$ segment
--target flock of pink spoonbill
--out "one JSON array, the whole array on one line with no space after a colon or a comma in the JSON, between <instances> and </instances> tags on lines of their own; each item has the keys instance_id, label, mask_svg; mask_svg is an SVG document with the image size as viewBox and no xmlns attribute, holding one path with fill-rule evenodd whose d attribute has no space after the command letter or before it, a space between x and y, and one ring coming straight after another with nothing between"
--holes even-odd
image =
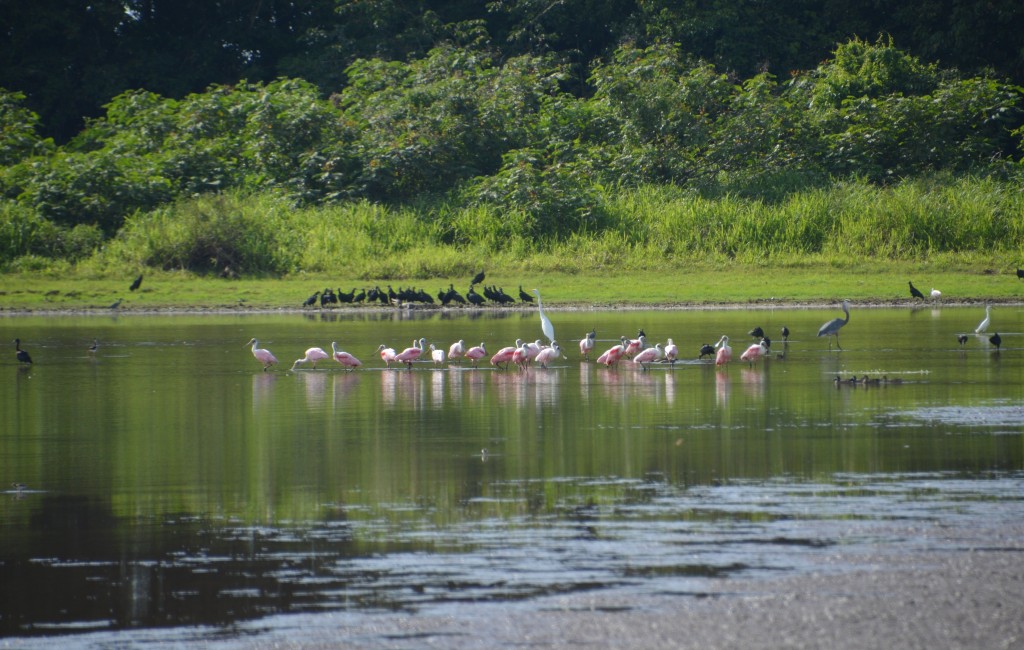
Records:
<instances>
[{"instance_id":1,"label":"flock of pink spoonbill","mask_svg":"<svg viewBox=\"0 0 1024 650\"><path fill-rule=\"evenodd\" d=\"M409 370L417 361L432 362L437 368L449 363L468 362L474 369L489 354L485 342L467 348L464 339L453 342L446 351L432 343L428 346L425 338L418 338L400 352L382 343L376 350L385 366L404 365ZM525 369L535 364L544 368L565 355L555 339L554 326L543 310L539 292L535 288L542 331L551 343L545 345L540 338L532 342L517 339L514 345L503 347L489 356L489 363L497 368L506 369L512 365ZM610 367L627 360L645 370L653 363L675 364L679 357L678 347L670 337L665 343L649 344L644 331L640 330L635 340L622 336L619 341L596 358L596 363ZM332 358L349 371L363 365L354 355L338 349L336 342L332 342L333 356L318 347L307 348L304 357L293 362L292 371L300 364L310 363L315 370L318 361ZM757 341L746 348L739 356L739 360L752 365L769 355L771 342L761 327L756 327L749 332ZM720 367L732 362L733 352L726 334L713 345L701 345L698 359L713 355L715 365ZM817 337L828 337L830 351L834 336L836 348L842 349L839 343L839 331L850 322L849 301L844 301L840 306L846 317L829 320L818 329ZM278 362L269 350L259 348L256 339L251 339L252 353L265 371ZM590 331L579 342L580 359L588 362L597 344L596 331ZM990 324L990 307L986 306L986 316L975 331L980 335ZM998 348L1001 343L999 335L995 334L988 340ZM783 342L788 341L789 329L785 326L781 330ZM962 347L967 337L962 333L957 338Z\"/></svg>"}]
</instances>

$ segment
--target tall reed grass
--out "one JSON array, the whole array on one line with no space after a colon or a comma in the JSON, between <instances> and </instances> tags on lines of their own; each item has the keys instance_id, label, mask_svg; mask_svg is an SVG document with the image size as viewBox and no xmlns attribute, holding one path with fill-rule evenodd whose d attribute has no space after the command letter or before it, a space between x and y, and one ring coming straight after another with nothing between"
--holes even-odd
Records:
<instances>
[{"instance_id":1,"label":"tall reed grass","mask_svg":"<svg viewBox=\"0 0 1024 650\"><path fill-rule=\"evenodd\" d=\"M1024 194L1016 184L991 178L937 178L910 180L884 188L855 180L793 191L770 202L727 193L713 196L673 187L601 188L601 217L588 232L559 237L534 237L529 215L490 206L456 207L440 199L409 206L384 206L365 201L299 209L278 195L209 194L129 217L120 234L80 267L93 270L141 266L218 273L226 266L242 274L342 273L355 278L420 278L461 276L481 267L563 272L611 269L676 269L697 266L712 268L737 263L799 266L813 264L854 266L876 260L959 260L965 264L1015 264L1024 259Z\"/></svg>"}]
</instances>

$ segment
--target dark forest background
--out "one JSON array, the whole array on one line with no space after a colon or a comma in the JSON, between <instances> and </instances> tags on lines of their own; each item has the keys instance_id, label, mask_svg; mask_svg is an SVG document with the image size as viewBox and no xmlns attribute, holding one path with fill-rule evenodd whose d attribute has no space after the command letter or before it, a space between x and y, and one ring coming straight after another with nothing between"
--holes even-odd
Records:
<instances>
[{"instance_id":1,"label":"dark forest background","mask_svg":"<svg viewBox=\"0 0 1024 650\"><path fill-rule=\"evenodd\" d=\"M839 44L856 37L870 42L885 34L910 55L968 75L991 74L1024 85L1024 3L1014 0L511 0L503 1L317 0L1 0L0 5L0 86L26 94L27 106L41 116L41 130L62 143L81 131L84 117L100 117L107 102L125 90L142 89L176 99L205 89L212 84L270 81L280 77L302 78L314 84L326 96L346 86L346 68L358 59L407 60L422 57L440 42L483 43L500 61L525 54L558 54L576 73L566 81L566 90L581 95L591 92L587 80L592 63L627 42L639 47L672 42L689 54L741 79L766 71L780 77L816 67Z\"/></svg>"}]
</instances>

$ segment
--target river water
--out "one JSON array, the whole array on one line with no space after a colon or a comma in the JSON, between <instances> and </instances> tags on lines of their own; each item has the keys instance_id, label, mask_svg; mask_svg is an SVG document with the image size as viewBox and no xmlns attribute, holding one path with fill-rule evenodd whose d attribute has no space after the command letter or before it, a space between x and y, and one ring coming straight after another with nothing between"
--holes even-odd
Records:
<instances>
[{"instance_id":1,"label":"river water","mask_svg":"<svg viewBox=\"0 0 1024 650\"><path fill-rule=\"evenodd\" d=\"M387 370L374 351L381 342L400 350L421 337L445 349L458 338L490 349L543 337L537 311L155 316L25 316L0 319L0 341L20 339L36 363L20 368L13 354L0 367L0 646L92 647L214 642L286 626L289 614L407 612L515 601L521 608L552 594L598 591L608 594L700 596L710 580L805 571L829 548L866 546L894 521L953 522L1019 520L1024 513L1024 308L995 307L989 331L1003 336L1000 350L972 331L984 315L980 308L854 309L836 350L814 335L822 322L843 315L837 310L547 311L567 355L547 368L499 370L487 364ZM682 351L678 364L608 368L580 360L576 342L594 328L600 351L643 328L651 343L673 338ZM311 345L330 351L333 340L365 364L351 373L332 361L290 372L289 367ZM699 346L729 334L735 359L723 369L697 359ZM752 366L737 360L758 325L773 339L770 356ZM254 336L281 361L265 373L244 344ZM896 542L911 547L924 542L909 534ZM888 382L847 383L862 375Z\"/></svg>"}]
</instances>

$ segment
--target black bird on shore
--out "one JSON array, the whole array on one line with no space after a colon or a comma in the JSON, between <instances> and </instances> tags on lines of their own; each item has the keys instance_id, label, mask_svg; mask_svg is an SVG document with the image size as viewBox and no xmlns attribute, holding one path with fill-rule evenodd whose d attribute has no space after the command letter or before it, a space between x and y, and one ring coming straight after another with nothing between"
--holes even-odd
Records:
<instances>
[{"instance_id":1,"label":"black bird on shore","mask_svg":"<svg viewBox=\"0 0 1024 650\"><path fill-rule=\"evenodd\" d=\"M485 278L485 273L482 269L471 281L471 286L477 284L482 283Z\"/></svg>"},{"instance_id":2,"label":"black bird on shore","mask_svg":"<svg viewBox=\"0 0 1024 650\"><path fill-rule=\"evenodd\" d=\"M466 299L472 304L476 306L479 306L483 304L485 300L484 297L477 293L475 291L472 285L471 285L466 295Z\"/></svg>"},{"instance_id":3,"label":"black bird on shore","mask_svg":"<svg viewBox=\"0 0 1024 650\"><path fill-rule=\"evenodd\" d=\"M317 302L320 293L321 292L317 291L309 297L303 302L303 307L315 306Z\"/></svg>"},{"instance_id":4,"label":"black bird on shore","mask_svg":"<svg viewBox=\"0 0 1024 650\"><path fill-rule=\"evenodd\" d=\"M141 285L143 278L143 274L140 274L131 284L129 288L130 291L134 291L138 289Z\"/></svg>"},{"instance_id":5,"label":"black bird on shore","mask_svg":"<svg viewBox=\"0 0 1024 650\"><path fill-rule=\"evenodd\" d=\"M1001 343L1001 338L997 331L988 339L992 344L996 346L997 350L999 350Z\"/></svg>"},{"instance_id":6,"label":"black bird on shore","mask_svg":"<svg viewBox=\"0 0 1024 650\"><path fill-rule=\"evenodd\" d=\"M912 298L924 299L924 295L913 285L911 281L908 281L909 288L910 292Z\"/></svg>"},{"instance_id":7,"label":"black bird on shore","mask_svg":"<svg viewBox=\"0 0 1024 650\"><path fill-rule=\"evenodd\" d=\"M527 303L534 303L534 298L523 290L522 285L519 285L519 296L522 302Z\"/></svg>"},{"instance_id":8,"label":"black bird on shore","mask_svg":"<svg viewBox=\"0 0 1024 650\"><path fill-rule=\"evenodd\" d=\"M1024 279L1024 269L1022 269L1018 267L1016 270L1016 274L1019 280L1020 279Z\"/></svg>"},{"instance_id":9,"label":"black bird on shore","mask_svg":"<svg viewBox=\"0 0 1024 650\"><path fill-rule=\"evenodd\" d=\"M447 291L447 296L449 300L459 304L466 304L466 300L458 291L454 289L453 284L450 283L448 293Z\"/></svg>"},{"instance_id":10,"label":"black bird on shore","mask_svg":"<svg viewBox=\"0 0 1024 650\"><path fill-rule=\"evenodd\" d=\"M28 352L20 348L20 338L16 338L14 341L16 344L16 357L19 362L23 364L32 364L33 362Z\"/></svg>"}]
</instances>

